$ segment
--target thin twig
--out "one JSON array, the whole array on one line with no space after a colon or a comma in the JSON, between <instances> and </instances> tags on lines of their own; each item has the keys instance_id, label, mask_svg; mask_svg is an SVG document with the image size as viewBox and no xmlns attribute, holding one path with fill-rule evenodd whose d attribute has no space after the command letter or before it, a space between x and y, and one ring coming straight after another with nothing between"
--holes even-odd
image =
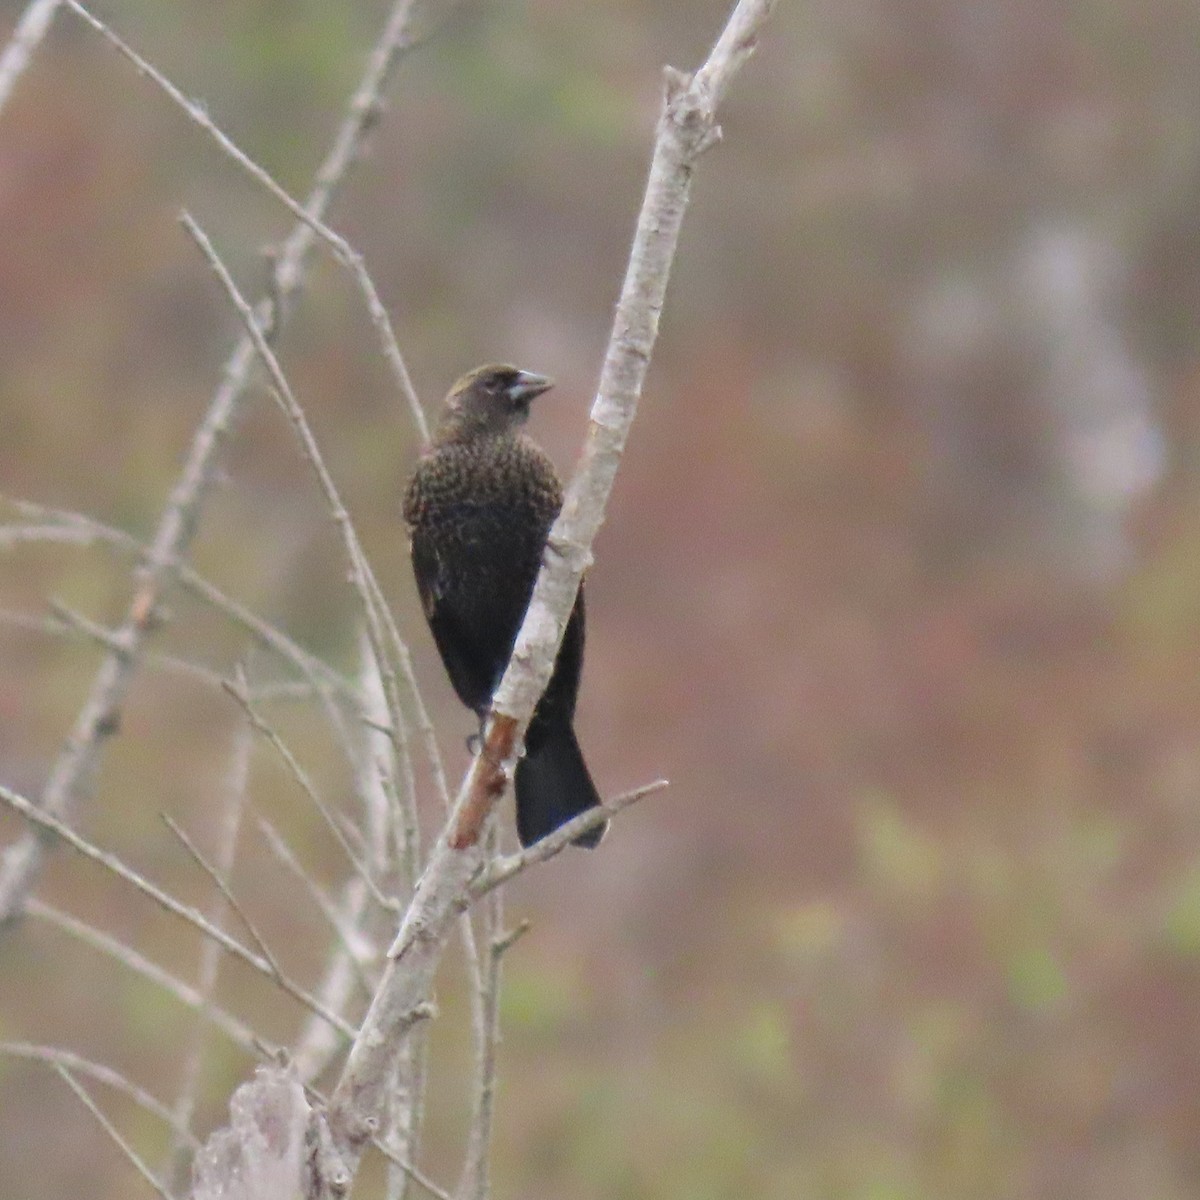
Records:
<instances>
[{"instance_id":1,"label":"thin twig","mask_svg":"<svg viewBox=\"0 0 1200 1200\"><path fill-rule=\"evenodd\" d=\"M188 118L214 141L220 150L330 247L336 260L349 270L364 297L372 323L380 339L383 353L423 443L429 443L429 433L427 421L385 309L361 257L344 239L287 192L267 171L252 160L214 123L201 103L189 99L167 78L78 0L63 0L69 7L134 65L138 72L157 85Z\"/></svg>"},{"instance_id":2,"label":"thin twig","mask_svg":"<svg viewBox=\"0 0 1200 1200\"><path fill-rule=\"evenodd\" d=\"M215 870L224 878L232 876L248 788L252 745L249 729L244 721L239 723L235 736L227 785L224 790L222 819L216 854ZM189 1044L185 1052L180 1085L174 1111L177 1123L183 1130L190 1130L200 1089L207 1039L207 1029L203 1021L196 1021L191 1031ZM208 1003L214 996L220 968L220 947L206 938L201 946L197 983L199 995ZM193 1149L177 1135L167 1157L165 1176L174 1190L182 1190L186 1183L186 1172ZM223 925L228 901L215 900L207 914L214 925Z\"/></svg>"},{"instance_id":3,"label":"thin twig","mask_svg":"<svg viewBox=\"0 0 1200 1200\"><path fill-rule=\"evenodd\" d=\"M173 1200L171 1194L156 1177L95 1103L87 1092L64 1065L56 1062L51 1065L69 1086L76 1096L92 1114L131 1164L151 1187L165 1200Z\"/></svg>"},{"instance_id":4,"label":"thin twig","mask_svg":"<svg viewBox=\"0 0 1200 1200\"><path fill-rule=\"evenodd\" d=\"M318 793L308 774L276 730L263 719L237 684L227 680L224 689L241 707L253 729L264 737L280 757L289 773L300 787L324 821L351 865L367 886L373 898L383 909L395 909L395 902L386 896L375 881L369 867L351 844L343 828Z\"/></svg>"},{"instance_id":5,"label":"thin twig","mask_svg":"<svg viewBox=\"0 0 1200 1200\"><path fill-rule=\"evenodd\" d=\"M394 737L399 743L405 719L400 703L384 631L390 616L354 526L302 409L248 302L244 299L206 234L189 214L181 214L181 223L204 257L242 321L247 333L271 380L274 395L293 427L305 457L312 467L332 518L342 538L350 569L350 582L365 619L365 625L384 685Z\"/></svg>"},{"instance_id":6,"label":"thin twig","mask_svg":"<svg viewBox=\"0 0 1200 1200\"><path fill-rule=\"evenodd\" d=\"M669 786L667 779L660 779L618 796L573 818L533 845L517 853L492 859L486 869L471 882L468 893L470 901L478 899L533 866L557 855L577 838L601 825L608 819L636 802Z\"/></svg>"},{"instance_id":7,"label":"thin twig","mask_svg":"<svg viewBox=\"0 0 1200 1200\"><path fill-rule=\"evenodd\" d=\"M355 977L364 992L369 995L374 983L366 974L365 965L378 955L377 951L357 929L347 923L335 903L299 861L279 831L265 817L257 816L257 823L259 830L271 851L279 861L299 882L325 920L353 965Z\"/></svg>"},{"instance_id":8,"label":"thin twig","mask_svg":"<svg viewBox=\"0 0 1200 1200\"><path fill-rule=\"evenodd\" d=\"M280 986L282 990L319 1015L345 1036L353 1039L356 1030L337 1014L331 1012L305 990L285 976L279 976L268 961L247 948L210 922L197 910L182 903L142 877L110 853L96 848L60 821L39 809L25 798L0 785L0 801L37 828L42 834L59 838L78 853L96 863L126 882L170 912L220 944L222 948Z\"/></svg>"},{"instance_id":9,"label":"thin twig","mask_svg":"<svg viewBox=\"0 0 1200 1200\"><path fill-rule=\"evenodd\" d=\"M27 67L34 52L44 38L63 0L33 0L27 6L0 58L0 110L6 105L16 83Z\"/></svg>"},{"instance_id":10,"label":"thin twig","mask_svg":"<svg viewBox=\"0 0 1200 1200\"><path fill-rule=\"evenodd\" d=\"M383 1141L376 1139L372 1143L390 1164L398 1169L436 1200L456 1200L449 1193L427 1177L414 1165L388 1147Z\"/></svg>"},{"instance_id":11,"label":"thin twig","mask_svg":"<svg viewBox=\"0 0 1200 1200\"><path fill-rule=\"evenodd\" d=\"M477 1017L475 1103L462 1174L458 1190L458 1200L486 1200L490 1194L490 1152L494 1117L498 1050L500 1038L500 1002L501 964L504 954L528 928L528 922L523 922L506 933L504 929L503 891L497 888L491 891L484 906L484 929L488 951L487 965L481 982ZM496 842L496 818L492 817L486 837L488 855L493 855Z\"/></svg>"},{"instance_id":12,"label":"thin twig","mask_svg":"<svg viewBox=\"0 0 1200 1200\"><path fill-rule=\"evenodd\" d=\"M221 613L251 636L255 642L301 672L317 688L324 685L358 705L359 700L350 684L342 675L319 658L305 650L276 627L224 593L187 563L181 561L174 564L178 584L183 589ZM46 524L0 527L0 546L9 530L26 531L15 536L16 540L32 543L39 540L84 546L106 545L142 560L150 550L130 533L83 514L12 497L2 497L3 501L31 521ZM44 531L44 537L34 537L34 531Z\"/></svg>"},{"instance_id":13,"label":"thin twig","mask_svg":"<svg viewBox=\"0 0 1200 1200\"><path fill-rule=\"evenodd\" d=\"M357 793L363 805L364 852L373 873L383 881L401 880L397 864L406 864L403 874L408 874L407 832L415 826L403 813L395 777L397 756L403 767L404 780L411 781L412 767L403 726L398 744L393 738L381 676L369 637L364 630L360 637L360 665L355 684L363 697L362 725L354 742L353 766ZM353 877L344 885L336 906L329 902L329 915L345 933L327 962L317 994L335 1011L343 1011L355 994L354 983L362 981L365 973L360 958L365 947L376 962L381 961L385 944L392 931L391 916L367 904L368 894L360 878ZM324 1070L340 1046L323 1023L309 1018L293 1048L293 1060L301 1079L311 1080ZM415 792L410 782L406 783L405 804L415 804ZM369 997L375 987L374 979L364 990ZM405 1146L401 1157L411 1158ZM380 1136L386 1140L387 1129Z\"/></svg>"},{"instance_id":14,"label":"thin twig","mask_svg":"<svg viewBox=\"0 0 1200 1200\"><path fill-rule=\"evenodd\" d=\"M290 1056L299 1077L309 1084L321 1074L344 1045L326 1023L310 1016L290 1049ZM358 990L361 967L355 963L354 956L340 945L328 959L316 992L322 1003L332 1011L345 1012ZM369 894L361 878L355 875L347 879L342 890L341 907L348 924L360 920L368 908Z\"/></svg>"},{"instance_id":15,"label":"thin twig","mask_svg":"<svg viewBox=\"0 0 1200 1200\"><path fill-rule=\"evenodd\" d=\"M209 878L220 893L229 909L238 917L261 955L271 967L272 974L277 978L281 978L283 974L278 962L266 941L233 892L228 882L217 869L209 862L179 825L166 812L158 814L192 859Z\"/></svg>"},{"instance_id":16,"label":"thin twig","mask_svg":"<svg viewBox=\"0 0 1200 1200\"><path fill-rule=\"evenodd\" d=\"M172 1110L143 1088L113 1068L93 1061L59 1047L20 1042L0 1042L0 1055L29 1061L62 1066L75 1073L86 1076L127 1096L141 1108L169 1126L173 1133L193 1152L200 1144L186 1124L181 1124Z\"/></svg>"},{"instance_id":17,"label":"thin twig","mask_svg":"<svg viewBox=\"0 0 1200 1200\"><path fill-rule=\"evenodd\" d=\"M83 639L110 650L116 650L119 644L113 631L95 623L55 601L51 601L52 612L45 614L0 610L0 624L16 629L69 639ZM149 666L186 677L208 686L220 688L224 676L205 665L165 653L147 651L144 659Z\"/></svg>"},{"instance_id":18,"label":"thin twig","mask_svg":"<svg viewBox=\"0 0 1200 1200\"><path fill-rule=\"evenodd\" d=\"M107 933L53 907L34 896L29 899L26 910L28 917L42 920L112 959L128 970L151 983L195 1011L247 1054L256 1058L272 1056L276 1048L263 1042L249 1027L189 984L185 983Z\"/></svg>"}]
</instances>

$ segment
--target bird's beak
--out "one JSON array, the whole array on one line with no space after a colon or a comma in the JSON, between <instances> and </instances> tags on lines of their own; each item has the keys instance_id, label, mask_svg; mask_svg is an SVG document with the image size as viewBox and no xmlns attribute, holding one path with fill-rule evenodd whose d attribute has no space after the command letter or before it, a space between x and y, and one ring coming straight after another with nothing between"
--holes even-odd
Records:
<instances>
[{"instance_id":1,"label":"bird's beak","mask_svg":"<svg viewBox=\"0 0 1200 1200\"><path fill-rule=\"evenodd\" d=\"M544 393L553 386L553 380L548 377L531 372L519 371L515 379L507 388L508 395L515 403L525 403Z\"/></svg>"}]
</instances>

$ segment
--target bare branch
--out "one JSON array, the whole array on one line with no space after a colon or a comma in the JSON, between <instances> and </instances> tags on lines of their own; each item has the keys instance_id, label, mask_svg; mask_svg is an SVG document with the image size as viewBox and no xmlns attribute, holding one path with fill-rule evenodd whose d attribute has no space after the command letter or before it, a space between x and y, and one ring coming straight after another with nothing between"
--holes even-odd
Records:
<instances>
[{"instance_id":1,"label":"bare branch","mask_svg":"<svg viewBox=\"0 0 1200 1200\"><path fill-rule=\"evenodd\" d=\"M51 612L46 614L26 613L0 609L0 624L16 629L69 639L83 639L110 650L117 648L119 643L114 631L93 622L56 601L51 601ZM152 667L183 676L211 687L220 687L224 679L221 674L201 664L169 654L148 651L145 655L145 662Z\"/></svg>"},{"instance_id":2,"label":"bare branch","mask_svg":"<svg viewBox=\"0 0 1200 1200\"><path fill-rule=\"evenodd\" d=\"M253 341L244 335L225 364L223 378L194 437L183 468L160 519L126 617L118 633L120 642L102 662L63 751L52 765L39 805L52 816L66 817L77 804L94 773L106 736L116 727L118 713L136 673L142 647L160 597L187 552L215 475L221 448L242 405L256 356ZM328 153L317 172L304 207L311 218L322 219L356 158L366 133L377 122L382 93L403 52L413 43L409 31L414 0L395 0L385 27L368 58L366 68ZM13 919L21 910L40 869L45 839L27 833L0 855L0 927ZM299 222L288 235L275 266L272 299L260 305L262 317L270 315L276 329L286 320L288 304L303 284L315 234L307 222ZM53 10L35 5L25 12L32 29L38 15L48 22ZM36 38L19 44L27 48L36 43Z\"/></svg>"},{"instance_id":3,"label":"bare branch","mask_svg":"<svg viewBox=\"0 0 1200 1200\"><path fill-rule=\"evenodd\" d=\"M192 1029L190 1043L185 1053L180 1086L173 1114L179 1127L189 1133L186 1141L177 1133L167 1159L165 1175L172 1187L179 1191L186 1182L185 1175L194 1146L190 1137L190 1130L202 1077L207 1029L203 1022L197 1021ZM235 737L228 782L226 787L215 869L224 879L230 877L233 870L248 788L252 743L247 723L239 722ZM201 945L197 987L200 996L208 1003L215 993L220 964L220 948L207 938ZM214 926L223 924L227 902L213 902L208 915Z\"/></svg>"},{"instance_id":4,"label":"bare branch","mask_svg":"<svg viewBox=\"0 0 1200 1200\"><path fill-rule=\"evenodd\" d=\"M227 907L236 914L263 958L268 963L275 978L282 979L283 973L273 953L253 922L234 894L228 882L217 868L209 863L181 827L167 813L160 813L160 817L181 844L190 857L210 879L224 900Z\"/></svg>"},{"instance_id":5,"label":"bare branch","mask_svg":"<svg viewBox=\"0 0 1200 1200\"><path fill-rule=\"evenodd\" d=\"M493 708L484 747L467 770L451 820L434 849L389 955L389 962L330 1102L329 1128L344 1171L352 1178L384 1104L385 1082L400 1042L411 1026L411 1011L428 993L454 917L482 863L478 833L504 782L503 772L484 764L510 758L548 681L595 533L599 528L654 345L657 326L696 158L714 138L715 106L772 8L769 0L740 0L729 21L734 33L724 33L697 77L670 76L646 191L582 459L568 489L562 513L552 529L534 594ZM334 1194L326 1185L322 1197Z\"/></svg>"},{"instance_id":6,"label":"bare branch","mask_svg":"<svg viewBox=\"0 0 1200 1200\"><path fill-rule=\"evenodd\" d=\"M34 52L44 38L63 0L31 0L22 14L13 34L0 57L0 110L6 104L18 79L24 72Z\"/></svg>"},{"instance_id":7,"label":"bare branch","mask_svg":"<svg viewBox=\"0 0 1200 1200\"><path fill-rule=\"evenodd\" d=\"M134 887L169 912L190 924L215 941L226 951L278 984L282 990L319 1015L351 1040L355 1035L356 1030L337 1014L331 1012L312 996L285 976L279 975L267 960L251 951L209 921L195 909L182 903L145 879L108 852L99 850L55 818L40 810L25 798L0 785L0 801L33 825L45 835L55 836L85 857L100 865Z\"/></svg>"},{"instance_id":8,"label":"bare branch","mask_svg":"<svg viewBox=\"0 0 1200 1200\"><path fill-rule=\"evenodd\" d=\"M185 983L110 935L34 897L30 897L25 911L29 917L42 920L105 955L140 977L145 979L196 1012L245 1052L254 1058L274 1053L275 1047L264 1044L248 1026L193 987Z\"/></svg>"},{"instance_id":9,"label":"bare branch","mask_svg":"<svg viewBox=\"0 0 1200 1200\"><path fill-rule=\"evenodd\" d=\"M412 1164L393 1152L388 1146L377 1139L373 1144L387 1160L436 1200L453 1200L449 1192L437 1185Z\"/></svg>"},{"instance_id":10,"label":"bare branch","mask_svg":"<svg viewBox=\"0 0 1200 1200\"><path fill-rule=\"evenodd\" d=\"M668 780L657 780L586 811L565 823L546 837L521 852L492 859L485 870L471 882L468 893L469 902L480 898L534 865L545 861L557 855L578 837L602 824L608 819L638 801L669 786Z\"/></svg>"},{"instance_id":11,"label":"bare branch","mask_svg":"<svg viewBox=\"0 0 1200 1200\"><path fill-rule=\"evenodd\" d=\"M489 893L484 910L488 952L487 965L481 982L476 1045L477 1054L474 1110L457 1200L486 1200L490 1194L490 1153L494 1115L497 1071L497 1054L500 1037L500 1004L501 962L504 955L529 928L528 922L522 922L508 932L504 931L503 892L497 888ZM493 817L488 835L489 853L493 852L496 840L496 823Z\"/></svg>"},{"instance_id":12,"label":"bare branch","mask_svg":"<svg viewBox=\"0 0 1200 1200\"><path fill-rule=\"evenodd\" d=\"M165 1200L173 1200L170 1193L156 1177L95 1103L85 1089L77 1082L72 1074L62 1063L57 1062L52 1065L78 1098L92 1114L131 1164L152 1188Z\"/></svg>"},{"instance_id":13,"label":"bare branch","mask_svg":"<svg viewBox=\"0 0 1200 1200\"><path fill-rule=\"evenodd\" d=\"M186 563L178 560L173 566L179 586L224 615L253 638L256 643L296 669L319 691L324 686L358 705L359 699L348 681L325 662L305 650L281 631L223 592ZM5 496L3 500L31 522L46 522L42 525L0 526L0 546L8 539L32 543L38 541L90 546L98 543L110 546L141 560L150 550L129 533L84 514Z\"/></svg>"},{"instance_id":14,"label":"bare branch","mask_svg":"<svg viewBox=\"0 0 1200 1200\"><path fill-rule=\"evenodd\" d=\"M62 1048L21 1042L0 1042L0 1055L29 1061L61 1066L74 1073L86 1076L129 1097L141 1108L165 1123L172 1129L176 1137L191 1150L195 1150L200 1143L192 1134L186 1123L181 1123L168 1107L147 1091L113 1068L90 1060Z\"/></svg>"},{"instance_id":15,"label":"bare branch","mask_svg":"<svg viewBox=\"0 0 1200 1200\"><path fill-rule=\"evenodd\" d=\"M363 991L369 994L373 985L363 966L377 955L375 949L353 923L348 921L332 899L303 866L283 837L268 820L260 816L257 820L258 827L273 854L300 883L332 930L353 967L353 973Z\"/></svg>"},{"instance_id":16,"label":"bare branch","mask_svg":"<svg viewBox=\"0 0 1200 1200\"><path fill-rule=\"evenodd\" d=\"M241 150L212 120L202 104L188 99L174 84L77 0L63 1L132 63L139 73L151 80L182 110L189 119L209 136L224 153L300 221L305 224L330 247L336 259L349 270L363 294L374 326L380 338L384 356L409 407L410 415L424 443L429 441L428 425L386 312L360 255L339 235L297 201L266 171Z\"/></svg>"},{"instance_id":17,"label":"bare branch","mask_svg":"<svg viewBox=\"0 0 1200 1200\"><path fill-rule=\"evenodd\" d=\"M288 771L322 818L350 863L366 885L375 901L384 909L395 909L395 903L384 894L373 878L370 868L351 845L343 829L317 791L307 773L275 729L259 715L243 691L231 681L226 681L225 690L238 702L254 730L264 736L280 757Z\"/></svg>"},{"instance_id":18,"label":"bare branch","mask_svg":"<svg viewBox=\"0 0 1200 1200\"><path fill-rule=\"evenodd\" d=\"M205 258L243 323L247 333L273 384L273 394L291 423L304 453L315 474L332 518L342 538L350 569L350 583L363 611L367 633L383 680L394 737L399 747L405 721L387 648L385 629L390 626L391 618L351 519L304 414L251 308L240 292L207 236L191 216L185 212L181 217L182 224Z\"/></svg>"}]
</instances>

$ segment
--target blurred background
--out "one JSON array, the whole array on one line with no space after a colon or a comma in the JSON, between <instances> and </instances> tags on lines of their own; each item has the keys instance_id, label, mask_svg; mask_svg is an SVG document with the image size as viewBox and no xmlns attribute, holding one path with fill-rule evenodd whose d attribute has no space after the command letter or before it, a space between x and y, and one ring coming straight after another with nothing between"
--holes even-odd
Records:
<instances>
[{"instance_id":1,"label":"blurred background","mask_svg":"<svg viewBox=\"0 0 1200 1200\"><path fill-rule=\"evenodd\" d=\"M782 5L724 112L725 140L699 168L654 362L589 580L589 648L578 728L596 780L609 795L664 775L672 786L620 818L601 852L565 854L509 891L509 913L534 925L506 961L495 1194L532 1200L1178 1199L1200 1193L1200 6L1160 0L813 0ZM503 358L557 377L531 428L567 473L582 438L648 162L663 63L694 67L726 16L725 2L472 3L402 67L387 112L331 221L366 257L428 407L465 368ZM175 216L192 210L250 293L265 282L262 254L290 223L91 32L63 13L0 120L0 489L150 534L237 327ZM108 0L101 11L292 192L303 194L386 11L384 0ZM398 511L417 447L354 290L324 257L280 351L413 647L452 775L462 771L471 721L451 695L418 612ZM193 550L199 569L315 652L351 670L357 635L337 539L284 419L262 395L239 428ZM157 817L165 810L210 842L238 714L229 698L185 678L144 670L82 822L90 835L196 903L209 889ZM33 920L0 941L0 1037L56 1042L114 1063L164 1097L174 1093L187 1014ZM0 1196L124 1198L141 1185L56 1077L0 1060ZM97 650L0 624L0 780L35 795L87 689ZM41 614L50 596L111 624L129 602L127 566L98 551L24 548L0 562L5 610ZM192 978L196 941L95 870L57 854L42 891ZM459 968L442 973L424 1164L451 1183L460 1158L470 1043ZM325 933L290 881L270 868L242 868L238 887L299 975L320 966ZM260 749L251 792L330 882L343 864L287 775ZM180 597L160 645L229 673L248 648L223 622ZM221 996L286 1041L299 1022L294 1007L227 966ZM279 720L330 795L347 788L318 714L289 708ZM217 1125L248 1061L214 1042L201 1124ZM161 1130L112 1105L142 1149L161 1154ZM4 0L5 34L24 5Z\"/></svg>"}]
</instances>

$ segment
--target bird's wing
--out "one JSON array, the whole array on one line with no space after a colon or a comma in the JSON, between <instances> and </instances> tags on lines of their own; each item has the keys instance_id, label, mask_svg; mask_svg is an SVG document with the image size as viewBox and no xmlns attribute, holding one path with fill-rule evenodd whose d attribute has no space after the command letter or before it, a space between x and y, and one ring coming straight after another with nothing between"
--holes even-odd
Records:
<instances>
[{"instance_id":1,"label":"bird's wing","mask_svg":"<svg viewBox=\"0 0 1200 1200\"><path fill-rule=\"evenodd\" d=\"M435 551L421 538L415 535L410 538L410 555L419 595L426 620L432 624L441 592L441 564Z\"/></svg>"},{"instance_id":2,"label":"bird's wing","mask_svg":"<svg viewBox=\"0 0 1200 1200\"><path fill-rule=\"evenodd\" d=\"M477 712L486 709L491 697L491 681L484 668L486 661L448 599L442 564L435 550L425 539L414 533L411 542L411 558L422 607L444 666L457 695L466 706Z\"/></svg>"}]
</instances>

